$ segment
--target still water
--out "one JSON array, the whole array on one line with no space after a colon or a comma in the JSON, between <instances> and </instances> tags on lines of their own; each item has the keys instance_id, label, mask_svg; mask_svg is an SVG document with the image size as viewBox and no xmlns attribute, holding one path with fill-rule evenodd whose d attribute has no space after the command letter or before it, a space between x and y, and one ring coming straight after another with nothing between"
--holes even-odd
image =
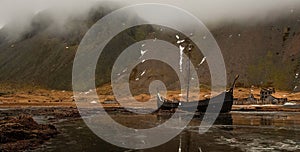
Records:
<instances>
[{"instance_id":1,"label":"still water","mask_svg":"<svg viewBox=\"0 0 300 152\"><path fill-rule=\"evenodd\" d=\"M160 146L154 148L143 150L132 150L120 148L110 144L102 140L98 137L86 126L82 120L68 121L61 122L56 125L61 132L58 136L52 139L35 151L77 151L124 152L138 151L149 152L156 152L160 151L165 152L220 152L228 151L237 152L270 152L293 151L300 151L300 113L278 112L232 112L229 114L221 115L210 130L204 134L199 134L199 125L201 122L201 118L194 118L188 127L175 138L168 142ZM169 119L163 116L151 115L141 117L134 115L128 115L116 114L111 116L117 121L124 125L136 124L148 126L153 125L165 119ZM111 136L116 136L113 132Z\"/></svg>"}]
</instances>

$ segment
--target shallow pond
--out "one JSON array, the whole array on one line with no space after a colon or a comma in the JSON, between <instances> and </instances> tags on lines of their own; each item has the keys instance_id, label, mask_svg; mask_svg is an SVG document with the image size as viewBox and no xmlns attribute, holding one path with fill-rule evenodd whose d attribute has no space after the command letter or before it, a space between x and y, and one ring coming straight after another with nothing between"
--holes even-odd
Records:
<instances>
[{"instance_id":1,"label":"shallow pond","mask_svg":"<svg viewBox=\"0 0 300 152\"><path fill-rule=\"evenodd\" d=\"M109 152L136 151L155 152L159 151L176 152L209 152L213 151L254 152L269 152L294 151L300 151L300 113L286 112L230 112L232 113L220 116L212 127L204 134L199 134L199 125L201 122L201 118L194 118L186 129L173 139L162 145L154 148L143 150L130 150L117 147L104 141L94 134L85 124L82 120L68 121L61 122L56 125L62 133L56 137L52 139L35 151L98 151ZM167 118L155 115L147 115L143 116L116 114L111 116L121 124L128 123L125 125L134 125L139 124L139 127L145 127L154 126L159 122ZM116 135L111 132L112 137Z\"/></svg>"}]
</instances>

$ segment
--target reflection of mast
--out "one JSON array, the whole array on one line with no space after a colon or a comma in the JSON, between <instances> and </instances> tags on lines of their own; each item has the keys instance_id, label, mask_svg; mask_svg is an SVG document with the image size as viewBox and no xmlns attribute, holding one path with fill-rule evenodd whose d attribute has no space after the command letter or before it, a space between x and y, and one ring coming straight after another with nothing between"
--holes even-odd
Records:
<instances>
[{"instance_id":1,"label":"reflection of mast","mask_svg":"<svg viewBox=\"0 0 300 152\"><path fill-rule=\"evenodd\" d=\"M180 134L180 140L178 152L181 152L182 148L181 149L182 145L181 136Z\"/></svg>"},{"instance_id":2,"label":"reflection of mast","mask_svg":"<svg viewBox=\"0 0 300 152\"><path fill-rule=\"evenodd\" d=\"M180 133L180 140L178 152L181 152L182 148L182 138L181 140L182 135ZM181 125L181 115L179 115L179 122Z\"/></svg>"},{"instance_id":3,"label":"reflection of mast","mask_svg":"<svg viewBox=\"0 0 300 152\"><path fill-rule=\"evenodd\" d=\"M187 133L187 151L190 151L191 146L190 148L191 144L191 138L192 136L190 131L185 132Z\"/></svg>"}]
</instances>

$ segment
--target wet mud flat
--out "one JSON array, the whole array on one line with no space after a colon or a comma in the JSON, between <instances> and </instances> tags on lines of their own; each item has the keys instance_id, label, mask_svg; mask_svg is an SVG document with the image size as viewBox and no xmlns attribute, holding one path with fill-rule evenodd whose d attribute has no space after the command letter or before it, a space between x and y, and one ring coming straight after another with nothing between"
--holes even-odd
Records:
<instances>
[{"instance_id":1,"label":"wet mud flat","mask_svg":"<svg viewBox=\"0 0 300 152\"><path fill-rule=\"evenodd\" d=\"M0 110L0 151L18 151L31 150L35 149L46 141L57 136L58 134L63 133L56 126L59 124L63 124L66 122L76 121L80 120L82 116L84 117L93 114L99 110L90 108L89 110L84 110L89 112L80 114L77 108L71 107L33 107L11 108L6 108L1 107ZM114 115L119 114L130 115L130 113L125 110L121 108L106 108L106 111L99 111L102 112L108 112Z\"/></svg>"},{"instance_id":2,"label":"wet mud flat","mask_svg":"<svg viewBox=\"0 0 300 152\"><path fill-rule=\"evenodd\" d=\"M165 111L142 115L134 114L122 108L107 108L105 112L97 109L90 109L80 114L76 108L72 107L34 107L30 108L26 108L20 108L16 109L12 108L0 109L0 114L1 126L13 123L18 124L15 130L11 131L14 127L7 127L3 132L17 132L16 136L8 136L5 142L1 140L1 145L2 151L13 151L19 150L36 151L109 151L135 151L117 147L104 141L94 134L84 122L81 117L89 117L93 114L99 114L106 112L116 121L121 124L130 128L143 129L151 128L163 123L172 117L172 113ZM199 148L202 151L296 151L300 151L300 113L296 112L258 112L252 111L244 112L234 111L230 113L218 115L219 116L210 130L204 134L199 134L199 126L202 122L203 114L196 114L188 126L188 127L175 138L161 146L145 150L143 151L178 151L180 144L182 151L199 152ZM12 150L11 147L17 148ZM21 139L15 137L23 137Z\"/></svg>"},{"instance_id":3,"label":"wet mud flat","mask_svg":"<svg viewBox=\"0 0 300 152\"><path fill-rule=\"evenodd\" d=\"M118 122L124 125L132 126L137 128L141 126L136 126L136 124L154 124L148 127L155 127L154 122L169 119L173 114L169 112L154 113L145 117L141 117L134 114L122 108L114 108L116 107L107 108L103 111L96 109L90 108L87 110L83 110L86 112L79 113L78 109L71 107L24 107L22 108L0 108L0 132L1 130L0 139L0 151L13 151L34 150L39 146L43 144L50 139L55 137L60 134L65 134L64 129L58 128L56 127L62 125L79 121L82 122L81 117L86 117L90 116L94 114L108 113ZM139 121L130 121L133 116ZM137 122L133 124L132 122ZM129 120L129 123L126 121Z\"/></svg>"},{"instance_id":4,"label":"wet mud flat","mask_svg":"<svg viewBox=\"0 0 300 152\"><path fill-rule=\"evenodd\" d=\"M300 151L300 121L299 119L300 113L287 112L234 112L219 116L214 124L208 131L203 134L199 134L200 125L202 121L202 116L198 116L194 117L188 126L179 134L173 139L157 147L147 149L141 151L150 152L165 151L174 152L178 152L180 148L181 152L205 152L216 151L251 152L279 152ZM101 139L92 132L82 119L78 119L63 123L58 123L57 127L62 133L48 141L37 149L34 151L91 151L126 152L134 151L138 152L141 150L132 150L118 147ZM168 120L172 116L166 113L159 114L135 115L123 113L114 113L110 115L114 120L125 126L132 128L143 129L154 127ZM111 136L115 136L115 132L111 132ZM172 128L176 128L178 126L172 126ZM157 134L162 135L162 133Z\"/></svg>"},{"instance_id":5,"label":"wet mud flat","mask_svg":"<svg viewBox=\"0 0 300 152\"><path fill-rule=\"evenodd\" d=\"M74 118L79 117L78 113L76 116L76 109L48 108L21 108L19 109L9 108L7 109L0 109L0 151L16 151L31 150L42 144L46 141L56 136L59 132L54 124L58 122L58 120L63 119L70 117Z\"/></svg>"},{"instance_id":6,"label":"wet mud flat","mask_svg":"<svg viewBox=\"0 0 300 152\"><path fill-rule=\"evenodd\" d=\"M5 117L1 119L0 120L0 145L1 143L0 151L17 151L34 148L35 147L41 144L46 140L48 140L58 134L58 131L54 125L48 124L39 124L35 121L33 119L30 115L18 115L20 116L15 116Z\"/></svg>"}]
</instances>

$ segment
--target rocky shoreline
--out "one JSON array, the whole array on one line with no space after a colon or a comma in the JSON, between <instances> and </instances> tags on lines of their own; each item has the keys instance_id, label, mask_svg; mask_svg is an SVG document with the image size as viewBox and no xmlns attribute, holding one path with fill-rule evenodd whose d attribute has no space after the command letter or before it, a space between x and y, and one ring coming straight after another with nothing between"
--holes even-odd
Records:
<instances>
[{"instance_id":1,"label":"rocky shoreline","mask_svg":"<svg viewBox=\"0 0 300 152\"><path fill-rule=\"evenodd\" d=\"M46 141L54 137L61 132L54 126L58 123L60 123L63 121L69 121L81 119L81 115L90 115L89 112L80 114L76 107L44 107L28 107L16 108L11 107L7 108L0 108L0 151L18 151L31 150L35 149ZM108 108L105 110L113 114L114 113L125 113L130 114L122 108ZM42 123L37 120L37 118L41 118L46 122ZM96 109L90 109L92 114Z\"/></svg>"},{"instance_id":2,"label":"rocky shoreline","mask_svg":"<svg viewBox=\"0 0 300 152\"><path fill-rule=\"evenodd\" d=\"M60 133L54 125L61 120L69 120L76 119L80 117L80 115L77 109L72 107L67 108L65 107L28 107L26 108L9 108L0 110L0 151L16 151L31 150L36 148L43 143L48 140L54 137ZM42 118L48 121L45 123L39 123L34 117L44 117Z\"/></svg>"},{"instance_id":3,"label":"rocky shoreline","mask_svg":"<svg viewBox=\"0 0 300 152\"><path fill-rule=\"evenodd\" d=\"M51 124L39 124L29 115L21 115L17 116L9 116L3 117L0 121L0 142L1 146L0 147L0 151L14 151L29 150L34 148L41 144L45 141L50 139L57 135L59 133L55 126Z\"/></svg>"},{"instance_id":4,"label":"rocky shoreline","mask_svg":"<svg viewBox=\"0 0 300 152\"><path fill-rule=\"evenodd\" d=\"M34 149L41 145L46 141L54 137L59 134L59 130L56 129L55 124L62 120L69 121L73 120L80 119L81 115L91 115L88 113L79 113L76 107L27 107L17 108L9 107L11 108L0 109L0 151L18 151ZM299 108L295 109L289 109L281 107L271 106L259 106L233 106L233 111L281 111L300 112ZM110 108L106 108L106 112L108 112L111 114L132 114L122 108L116 107L112 107ZM35 117L42 117L47 123L40 123L35 120ZM90 109L91 114L94 110L98 110L96 109Z\"/></svg>"},{"instance_id":5,"label":"rocky shoreline","mask_svg":"<svg viewBox=\"0 0 300 152\"><path fill-rule=\"evenodd\" d=\"M92 103L86 102L91 109L84 111L88 113L78 113L72 92L64 91L53 91L41 90L41 91L17 93L0 94L0 151L18 151L35 149L46 141L56 136L60 131L54 126L63 120L73 120L80 119L83 114L83 116L93 114L96 110L91 108L98 102ZM296 107L300 105L300 93L294 94L286 92L277 92L277 97L288 97L288 99L297 105L271 105L273 104L265 105L233 105L232 111L270 111L293 112L300 112L300 107ZM114 97L111 95L99 95L99 105L101 102L106 112L113 114L131 114L119 105L109 101L114 101ZM235 96L238 99L243 99L247 97L247 90L243 89L236 89ZM136 98L142 102L151 98L146 95L141 95L136 97ZM172 98L177 98L179 92L173 92L167 97ZM85 92L85 98L89 101L95 101L89 96L89 92ZM40 123L35 117L39 117L47 121L44 123ZM258 89L254 93L254 97L258 98ZM167 116L171 112L166 112Z\"/></svg>"}]
</instances>

